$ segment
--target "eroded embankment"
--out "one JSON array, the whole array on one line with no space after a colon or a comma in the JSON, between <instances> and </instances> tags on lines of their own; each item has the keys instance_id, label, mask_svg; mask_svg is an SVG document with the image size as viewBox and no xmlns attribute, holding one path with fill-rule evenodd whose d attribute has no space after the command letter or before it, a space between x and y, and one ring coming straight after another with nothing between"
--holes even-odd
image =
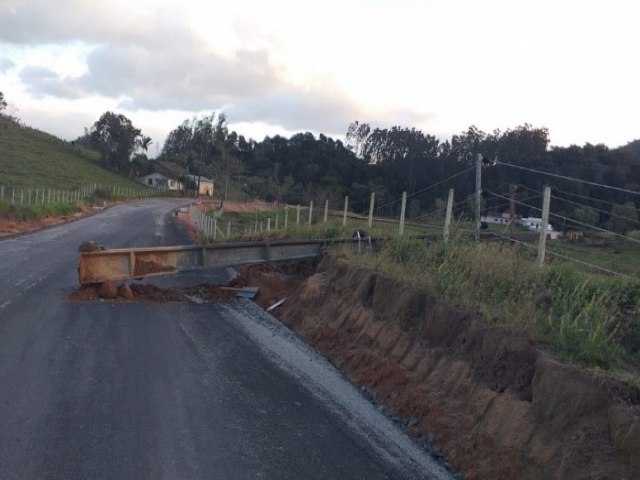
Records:
<instances>
[{"instance_id":1,"label":"eroded embankment","mask_svg":"<svg viewBox=\"0 0 640 480\"><path fill-rule=\"evenodd\" d=\"M584 369L558 363L523 337L487 326L481 317L469 314L365 268L348 264L327 256L313 274L290 295L278 314L282 320L335 364L355 383L375 391L379 400L408 421L413 434L426 437L432 434L455 470L463 470L466 478L602 478L623 479L640 478L640 400L637 388L596 377Z\"/></svg>"}]
</instances>

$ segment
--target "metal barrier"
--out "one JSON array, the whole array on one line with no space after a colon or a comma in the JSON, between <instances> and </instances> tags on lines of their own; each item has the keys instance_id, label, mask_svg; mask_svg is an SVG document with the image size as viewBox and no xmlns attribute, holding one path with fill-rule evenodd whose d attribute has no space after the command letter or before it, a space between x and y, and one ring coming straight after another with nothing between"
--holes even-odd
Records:
<instances>
[{"instance_id":1,"label":"metal barrier","mask_svg":"<svg viewBox=\"0 0 640 480\"><path fill-rule=\"evenodd\" d=\"M80 253L79 280L82 285L114 280L139 279L146 277L172 274L180 271L231 266L313 258L319 256L328 244L347 244L358 243L358 239L342 239L340 240L277 240L271 241L226 243L207 245L112 249Z\"/></svg>"}]
</instances>

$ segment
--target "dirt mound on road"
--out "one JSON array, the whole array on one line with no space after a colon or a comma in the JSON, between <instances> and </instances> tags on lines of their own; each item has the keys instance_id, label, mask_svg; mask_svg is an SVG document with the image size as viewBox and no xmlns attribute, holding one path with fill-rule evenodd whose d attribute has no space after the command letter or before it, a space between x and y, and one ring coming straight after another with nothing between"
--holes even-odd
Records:
<instances>
[{"instance_id":1,"label":"dirt mound on road","mask_svg":"<svg viewBox=\"0 0 640 480\"><path fill-rule=\"evenodd\" d=\"M95 301L109 299L120 301L145 302L192 302L197 303L231 301L235 299L234 293L217 285L204 283L197 286L162 288L149 284L129 284L124 283L118 287L112 281L97 285L87 285L72 293L70 299L78 302Z\"/></svg>"},{"instance_id":2,"label":"dirt mound on road","mask_svg":"<svg viewBox=\"0 0 640 480\"><path fill-rule=\"evenodd\" d=\"M323 260L316 273L297 288L281 308L280 315L283 321L328 358L356 384L374 392L377 399L405 420L411 433L425 439L434 437L455 470L462 470L467 478L530 478L598 478L625 479L640 478L640 411L637 388L609 379L605 381L585 369L558 363L523 337L487 326L481 317L463 311L362 267L351 265L329 257Z\"/></svg>"}]
</instances>

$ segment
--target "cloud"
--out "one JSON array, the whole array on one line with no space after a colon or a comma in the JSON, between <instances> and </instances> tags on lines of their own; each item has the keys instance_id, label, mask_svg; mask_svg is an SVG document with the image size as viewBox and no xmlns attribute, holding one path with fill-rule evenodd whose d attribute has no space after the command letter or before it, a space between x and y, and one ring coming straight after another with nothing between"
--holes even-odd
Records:
<instances>
[{"instance_id":1,"label":"cloud","mask_svg":"<svg viewBox=\"0 0 640 480\"><path fill-rule=\"evenodd\" d=\"M178 111L197 112L225 109L230 122L245 123L254 122L281 127L293 131L302 129L341 135L350 122L356 119L387 124L388 120L378 112L366 111L361 104L349 97L337 86L327 81L327 73L317 73L294 83L273 56L273 40L262 42L264 35L240 29L236 33L250 37L252 46L235 46L224 53L213 48L216 42L206 41L194 32L177 2L171 6L164 3L147 5L141 0L133 7L127 2L96 3L79 0L62 0L55 2L5 0L0 3L0 16L3 20L0 41L25 49L46 45L65 46L80 42L86 50L86 70L78 77L53 63L20 65L19 78L28 93L37 100L46 97L71 101L96 99L111 99L119 108L129 112L151 111L156 112ZM395 118L417 119L422 117L403 110L394 113ZM212 23L211 30L225 27Z\"/></svg>"},{"instance_id":2,"label":"cloud","mask_svg":"<svg viewBox=\"0 0 640 480\"><path fill-rule=\"evenodd\" d=\"M74 83L74 81L67 81L55 72L44 67L30 66L22 69L19 75L20 79L27 88L27 91L32 94L35 98L41 98L47 95L60 98L74 99L83 97L86 93L81 91Z\"/></svg>"},{"instance_id":3,"label":"cloud","mask_svg":"<svg viewBox=\"0 0 640 480\"><path fill-rule=\"evenodd\" d=\"M0 74L7 72L9 70L15 66L14 62L6 58L0 58Z\"/></svg>"}]
</instances>

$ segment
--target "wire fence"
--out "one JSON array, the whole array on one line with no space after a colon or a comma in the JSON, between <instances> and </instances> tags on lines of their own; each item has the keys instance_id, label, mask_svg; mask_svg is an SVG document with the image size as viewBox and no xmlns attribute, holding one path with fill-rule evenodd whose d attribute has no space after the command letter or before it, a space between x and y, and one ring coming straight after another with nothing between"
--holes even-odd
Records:
<instances>
[{"instance_id":1,"label":"wire fence","mask_svg":"<svg viewBox=\"0 0 640 480\"><path fill-rule=\"evenodd\" d=\"M143 198L156 195L167 191L166 187L154 189L143 187L93 183L72 189L62 189L46 187L38 188L29 188L0 185L0 201L9 205L30 206L40 206L52 204L72 204L91 197L106 197L120 199L126 199Z\"/></svg>"}]
</instances>

